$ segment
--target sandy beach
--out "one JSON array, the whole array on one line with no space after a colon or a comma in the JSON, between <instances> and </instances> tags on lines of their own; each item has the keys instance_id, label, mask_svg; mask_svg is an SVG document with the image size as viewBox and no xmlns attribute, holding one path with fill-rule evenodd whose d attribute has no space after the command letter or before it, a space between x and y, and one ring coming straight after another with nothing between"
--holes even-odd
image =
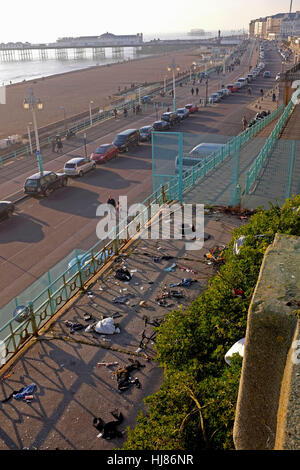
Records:
<instances>
[{"instance_id":1,"label":"sandy beach","mask_svg":"<svg viewBox=\"0 0 300 470\"><path fill-rule=\"evenodd\" d=\"M168 72L167 68L174 58L176 63L180 68L180 72L189 70L192 63L199 58L200 49L192 49L120 63L90 68L19 83L7 86L6 91L6 105L0 105L0 138L5 138L10 135L16 134L23 135L27 133L27 124L33 120L30 112L23 109L23 99L29 95L29 87L32 86L36 97L41 99L45 108L37 113L38 126L42 127L55 122L63 120L63 111L61 107L65 107L66 119L72 116L89 110L89 102L93 101L93 109L103 108L109 104L109 97L117 93L119 88L130 87L133 82L138 83L163 81L166 74L170 80L173 72Z\"/></svg>"}]
</instances>

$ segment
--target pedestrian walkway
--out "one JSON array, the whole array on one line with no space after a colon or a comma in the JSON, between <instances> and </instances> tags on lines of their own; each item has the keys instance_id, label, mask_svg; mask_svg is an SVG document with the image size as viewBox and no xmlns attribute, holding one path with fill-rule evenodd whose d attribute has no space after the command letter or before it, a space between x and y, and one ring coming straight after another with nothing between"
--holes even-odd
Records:
<instances>
[{"instance_id":1,"label":"pedestrian walkway","mask_svg":"<svg viewBox=\"0 0 300 470\"><path fill-rule=\"evenodd\" d=\"M250 209L259 206L269 208L269 202L283 204L286 198L300 193L300 132L299 128L300 112L300 107L296 106L281 134L281 138L279 139L267 160L251 193L242 197L242 205Z\"/></svg>"}]
</instances>

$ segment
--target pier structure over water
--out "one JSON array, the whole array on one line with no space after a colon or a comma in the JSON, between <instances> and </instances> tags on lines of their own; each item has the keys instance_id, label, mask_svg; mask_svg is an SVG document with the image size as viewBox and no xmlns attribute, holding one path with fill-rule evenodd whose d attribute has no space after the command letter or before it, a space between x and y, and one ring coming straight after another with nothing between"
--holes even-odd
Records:
<instances>
[{"instance_id":1,"label":"pier structure over water","mask_svg":"<svg viewBox=\"0 0 300 470\"><path fill-rule=\"evenodd\" d=\"M87 41L87 38L65 38L54 43L43 44L17 43L0 44L0 62L32 60L34 51L38 51L40 60L47 60L49 57L49 52L54 49L56 58L66 60L76 58L84 58L88 49L92 50L93 57L101 58L105 58L105 49L110 48L112 49L114 57L124 57L124 48L130 47L138 50L141 48L146 51L160 50L166 47L184 47L217 46L233 46L239 44L246 36L231 36L203 39L189 39L163 40L157 39L146 42L143 41L141 34L136 36L135 40L130 36L116 36L117 40L107 32L105 39L97 38L93 40ZM73 54L69 54L70 49L74 51Z\"/></svg>"}]
</instances>

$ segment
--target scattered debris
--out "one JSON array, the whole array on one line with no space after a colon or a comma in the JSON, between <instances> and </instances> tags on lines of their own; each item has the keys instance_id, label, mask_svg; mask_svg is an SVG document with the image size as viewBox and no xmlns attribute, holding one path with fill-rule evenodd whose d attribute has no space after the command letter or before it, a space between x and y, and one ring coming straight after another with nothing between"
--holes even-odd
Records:
<instances>
[{"instance_id":1,"label":"scattered debris","mask_svg":"<svg viewBox=\"0 0 300 470\"><path fill-rule=\"evenodd\" d=\"M222 246L217 246L212 249L210 249L208 253L204 254L207 259L215 264L222 264L225 262L225 258L223 255L225 247L224 245Z\"/></svg>"},{"instance_id":2,"label":"scattered debris","mask_svg":"<svg viewBox=\"0 0 300 470\"><path fill-rule=\"evenodd\" d=\"M189 278L185 278L180 281L181 282L175 283L173 283L168 286L173 287L190 287L194 282L198 282L197 280L193 280Z\"/></svg>"},{"instance_id":3,"label":"scattered debris","mask_svg":"<svg viewBox=\"0 0 300 470\"><path fill-rule=\"evenodd\" d=\"M97 367L106 366L104 367L109 367L114 365L118 365L120 363L116 362L98 362L97 365Z\"/></svg>"},{"instance_id":4,"label":"scattered debris","mask_svg":"<svg viewBox=\"0 0 300 470\"><path fill-rule=\"evenodd\" d=\"M187 272L191 272L193 274L198 274L198 272L188 267L184 266L179 266L179 269Z\"/></svg>"},{"instance_id":5,"label":"scattered debris","mask_svg":"<svg viewBox=\"0 0 300 470\"><path fill-rule=\"evenodd\" d=\"M120 333L120 329L114 325L114 320L112 317L108 317L101 320L94 326L94 328L95 332L101 334L111 334Z\"/></svg>"},{"instance_id":6,"label":"scattered debris","mask_svg":"<svg viewBox=\"0 0 300 470\"><path fill-rule=\"evenodd\" d=\"M11 398L15 398L17 400L24 400L26 401L34 399L33 394L35 392L37 387L35 383L33 383L29 385L21 388L21 389L17 391L13 391L7 398L1 401L3 403L8 402Z\"/></svg>"},{"instance_id":7,"label":"scattered debris","mask_svg":"<svg viewBox=\"0 0 300 470\"><path fill-rule=\"evenodd\" d=\"M174 263L169 267L165 268L164 271L169 272L174 272L177 266L177 265L178 264Z\"/></svg>"},{"instance_id":8,"label":"scattered debris","mask_svg":"<svg viewBox=\"0 0 300 470\"><path fill-rule=\"evenodd\" d=\"M65 325L69 328L70 332L70 334L72 334L77 331L79 331L85 328L85 326L78 322L72 322L68 320L64 321Z\"/></svg>"},{"instance_id":9,"label":"scattered debris","mask_svg":"<svg viewBox=\"0 0 300 470\"><path fill-rule=\"evenodd\" d=\"M134 370L139 370L146 365L142 365L138 360L134 360L130 359L129 358L130 364L122 368L117 369L116 371L112 373L113 377L115 375L117 376L118 388L119 391L122 392L128 389L133 384L137 386L137 388L141 388L141 385L137 377L133 379L130 375L130 373Z\"/></svg>"},{"instance_id":10,"label":"scattered debris","mask_svg":"<svg viewBox=\"0 0 300 470\"><path fill-rule=\"evenodd\" d=\"M117 409L111 412L111 413L115 420L110 422L106 423L100 418L94 417L93 420L93 426L100 432L97 436L97 439L101 437L108 440L123 436L123 432L120 432L117 428L117 426L121 424L123 422L124 418L121 412Z\"/></svg>"},{"instance_id":11,"label":"scattered debris","mask_svg":"<svg viewBox=\"0 0 300 470\"><path fill-rule=\"evenodd\" d=\"M130 281L132 277L132 275L126 267L121 267L116 270L115 276L118 280L125 281Z\"/></svg>"},{"instance_id":12,"label":"scattered debris","mask_svg":"<svg viewBox=\"0 0 300 470\"><path fill-rule=\"evenodd\" d=\"M130 293L124 296L117 297L112 300L112 302L116 304L116 303L121 304L126 304L133 296L134 298L134 294L130 294Z\"/></svg>"},{"instance_id":13,"label":"scattered debris","mask_svg":"<svg viewBox=\"0 0 300 470\"><path fill-rule=\"evenodd\" d=\"M240 253L241 248L244 244L245 240L245 236L243 235L236 240L233 247L233 251L236 255Z\"/></svg>"},{"instance_id":14,"label":"scattered debris","mask_svg":"<svg viewBox=\"0 0 300 470\"><path fill-rule=\"evenodd\" d=\"M244 295L244 291L243 290L234 288L233 290L232 288L232 293L234 297L242 297L243 299Z\"/></svg>"}]
</instances>

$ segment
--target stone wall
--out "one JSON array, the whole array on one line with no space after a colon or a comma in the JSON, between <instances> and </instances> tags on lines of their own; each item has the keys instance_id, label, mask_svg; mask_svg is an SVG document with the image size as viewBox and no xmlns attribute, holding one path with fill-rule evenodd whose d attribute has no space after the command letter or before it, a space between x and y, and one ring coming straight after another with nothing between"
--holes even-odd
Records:
<instances>
[{"instance_id":1,"label":"stone wall","mask_svg":"<svg viewBox=\"0 0 300 470\"><path fill-rule=\"evenodd\" d=\"M298 315L300 296L300 237L277 234L273 243L267 250L262 264L259 277L250 306L248 316L244 355L234 429L234 441L236 449L259 450L266 450L287 448L300 449L299 436L300 432L300 394L294 392L299 391L300 379L300 368L295 359L295 341L298 329ZM297 416L291 410L299 410Z\"/></svg>"}]
</instances>

